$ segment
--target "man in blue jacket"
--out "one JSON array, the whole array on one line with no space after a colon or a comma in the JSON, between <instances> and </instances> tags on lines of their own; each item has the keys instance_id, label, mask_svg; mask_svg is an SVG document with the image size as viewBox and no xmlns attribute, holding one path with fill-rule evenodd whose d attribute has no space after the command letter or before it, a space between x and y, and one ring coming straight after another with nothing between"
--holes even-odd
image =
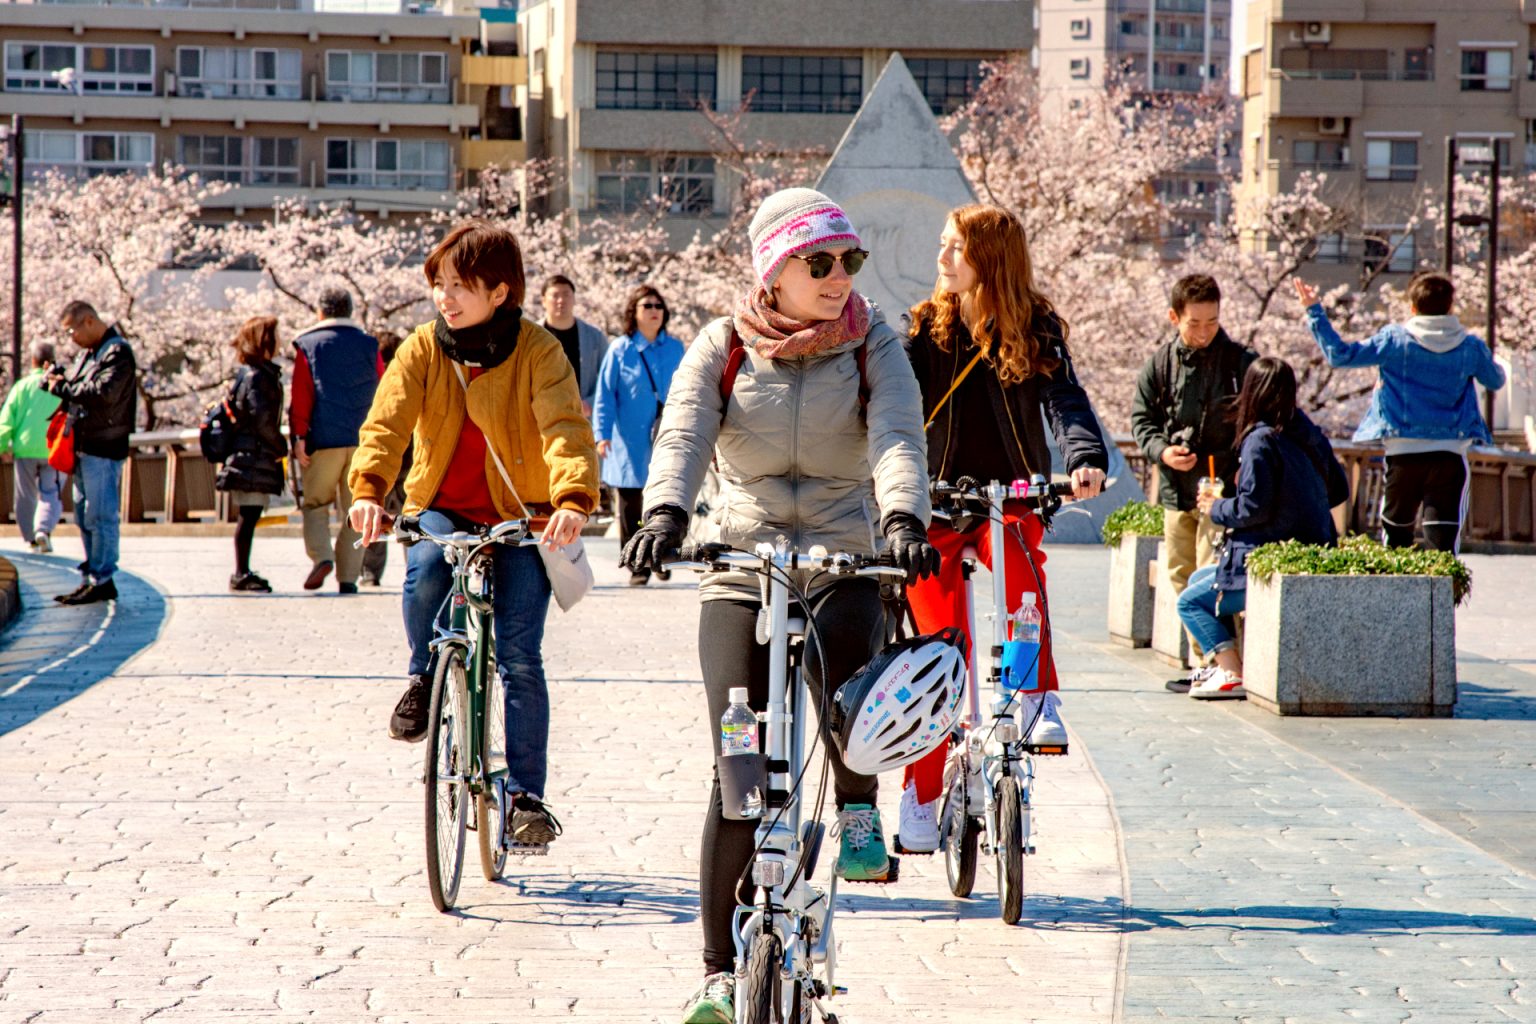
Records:
<instances>
[{"instance_id":1,"label":"man in blue jacket","mask_svg":"<svg viewBox=\"0 0 1536 1024\"><path fill-rule=\"evenodd\" d=\"M1386 478L1381 516L1386 544L1396 547L1411 546L1421 509L1425 544L1432 550L1458 551L1470 476L1465 454L1474 443L1492 443L1491 434L1478 406L1475 382L1492 391L1503 387L1506 377L1482 339L1466 331L1452 311L1455 295L1451 279L1440 273L1419 273L1409 283L1408 297L1414 315L1402 324L1390 324L1362 343L1343 342L1327 318L1316 289L1296 278L1296 290L1306 310L1308 325L1331 368L1379 366L1379 380L1367 412L1354 435L1354 441L1382 441L1386 451Z\"/></svg>"}]
</instances>

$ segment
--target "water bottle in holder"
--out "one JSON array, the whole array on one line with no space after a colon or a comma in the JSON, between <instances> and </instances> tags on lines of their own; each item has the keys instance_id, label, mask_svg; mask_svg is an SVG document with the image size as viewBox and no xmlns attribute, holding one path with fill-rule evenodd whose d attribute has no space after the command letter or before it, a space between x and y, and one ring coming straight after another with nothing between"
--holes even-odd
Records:
<instances>
[{"instance_id":1,"label":"water bottle in holder","mask_svg":"<svg viewBox=\"0 0 1536 1024\"><path fill-rule=\"evenodd\" d=\"M1021 605L1008 620L1009 636L1003 647L1002 666L1002 682L1005 689L1031 691L1038 688L1041 634L1043 619L1032 592L1026 592L1022 594Z\"/></svg>"},{"instance_id":2,"label":"water bottle in holder","mask_svg":"<svg viewBox=\"0 0 1536 1024\"><path fill-rule=\"evenodd\" d=\"M730 703L722 717L720 728L720 745L717 767L724 817L731 820L744 820L760 818L764 812L765 761L760 748L758 718L748 705L748 690L744 687L732 687L729 692Z\"/></svg>"}]
</instances>

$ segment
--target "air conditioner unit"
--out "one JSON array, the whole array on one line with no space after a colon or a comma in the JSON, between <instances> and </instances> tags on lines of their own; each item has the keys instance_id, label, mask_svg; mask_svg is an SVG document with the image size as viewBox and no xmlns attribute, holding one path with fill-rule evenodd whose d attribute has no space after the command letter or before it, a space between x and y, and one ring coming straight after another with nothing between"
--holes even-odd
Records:
<instances>
[{"instance_id":1,"label":"air conditioner unit","mask_svg":"<svg viewBox=\"0 0 1536 1024\"><path fill-rule=\"evenodd\" d=\"M1319 117L1317 130L1319 134L1326 135L1341 136L1347 134L1348 128L1348 119L1343 117L1326 117Z\"/></svg>"},{"instance_id":2,"label":"air conditioner unit","mask_svg":"<svg viewBox=\"0 0 1536 1024\"><path fill-rule=\"evenodd\" d=\"M1331 41L1331 22L1312 21L1304 24L1302 35L1303 43L1326 44Z\"/></svg>"}]
</instances>

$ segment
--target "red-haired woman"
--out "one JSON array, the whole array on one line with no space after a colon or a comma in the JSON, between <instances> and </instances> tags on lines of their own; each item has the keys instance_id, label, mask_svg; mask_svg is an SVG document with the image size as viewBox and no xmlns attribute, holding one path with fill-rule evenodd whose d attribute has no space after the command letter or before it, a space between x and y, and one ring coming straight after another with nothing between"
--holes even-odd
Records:
<instances>
[{"instance_id":1,"label":"red-haired woman","mask_svg":"<svg viewBox=\"0 0 1536 1024\"><path fill-rule=\"evenodd\" d=\"M1041 412L1048 418L1078 498L1093 498L1103 485L1108 454L1088 397L1075 376L1066 343L1067 327L1035 285L1024 226L1013 214L994 206L969 205L952 211L940 240L937 283L932 297L913 308L909 352L923 395L928 434L928 469L932 479L1012 482L1051 472L1051 457ZM961 551L970 546L990 569L996 556L984 525L962 535L935 519L929 540L942 554L940 574L907 587L918 629L926 633L951 625L965 626ZM1032 592L1043 613L1046 607L1041 524L1026 508L1004 504L1009 613L1016 611L1024 593ZM899 831L902 846L915 852L936 849L939 840L935 803L941 795L945 752L942 748L906 770ZM1035 715L1032 743L1064 743L1067 738L1057 710L1057 682L1047 629L1043 634L1039 677L1043 694L1026 695L1026 720Z\"/></svg>"},{"instance_id":2,"label":"red-haired woman","mask_svg":"<svg viewBox=\"0 0 1536 1024\"><path fill-rule=\"evenodd\" d=\"M272 360L277 344L277 320L272 316L258 316L245 321L232 343L240 363L227 401L236 424L234 449L216 476L215 488L229 493L229 502L239 511L235 539L235 572L229 579L230 591L268 593L272 589L269 582L249 568L255 529L272 496L281 492L284 485L282 460L288 449L280 432L283 403L282 373Z\"/></svg>"}]
</instances>

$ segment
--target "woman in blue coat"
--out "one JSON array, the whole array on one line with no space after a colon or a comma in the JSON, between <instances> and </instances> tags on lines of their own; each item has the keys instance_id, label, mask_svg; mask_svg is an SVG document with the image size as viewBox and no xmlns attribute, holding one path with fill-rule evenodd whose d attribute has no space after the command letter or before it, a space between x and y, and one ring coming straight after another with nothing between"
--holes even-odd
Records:
<instances>
[{"instance_id":1,"label":"woman in blue coat","mask_svg":"<svg viewBox=\"0 0 1536 1024\"><path fill-rule=\"evenodd\" d=\"M684 355L684 344L665 331L670 315L662 295L653 287L644 284L630 292L623 311L624 334L613 340L603 360L596 387L593 428L602 462L601 483L612 488L612 505L619 522L621 545L640 527L643 489L646 485L653 435L674 374ZM630 585L646 585L651 572L647 569L631 572Z\"/></svg>"},{"instance_id":2,"label":"woman in blue coat","mask_svg":"<svg viewBox=\"0 0 1536 1024\"><path fill-rule=\"evenodd\" d=\"M1256 547L1274 541L1293 539L1310 544L1333 545L1338 537L1330 509L1348 498L1347 480L1324 433L1296 406L1296 378L1288 363L1272 356L1257 359L1246 372L1237 402L1237 434L1240 446L1236 496L1218 499L1205 492L1198 498L1199 509L1227 531L1217 564L1197 570L1178 599L1178 613L1185 626L1215 663L1197 674L1188 694L1195 699L1228 699L1245 697L1240 653L1228 621L1246 607L1246 557Z\"/></svg>"}]
</instances>

